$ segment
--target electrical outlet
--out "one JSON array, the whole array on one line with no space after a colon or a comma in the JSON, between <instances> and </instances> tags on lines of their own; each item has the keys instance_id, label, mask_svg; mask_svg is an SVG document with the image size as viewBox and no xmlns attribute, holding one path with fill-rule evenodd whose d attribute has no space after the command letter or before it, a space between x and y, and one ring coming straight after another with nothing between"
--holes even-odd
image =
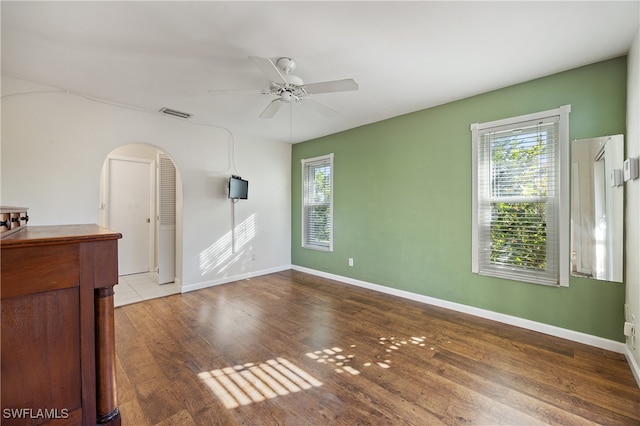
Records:
<instances>
[{"instance_id":1,"label":"electrical outlet","mask_svg":"<svg viewBox=\"0 0 640 426\"><path fill-rule=\"evenodd\" d=\"M625 304L625 316L624 331L624 335L626 338L627 346L634 350L636 346L636 341L637 325L635 321L636 319L634 314L630 314L628 319L626 317L628 313L629 315L627 306Z\"/></svg>"},{"instance_id":2,"label":"electrical outlet","mask_svg":"<svg viewBox=\"0 0 640 426\"><path fill-rule=\"evenodd\" d=\"M353 258L349 258L348 260L348 264L351 268L352 267L354 266L354 262Z\"/></svg>"},{"instance_id":3,"label":"electrical outlet","mask_svg":"<svg viewBox=\"0 0 640 426\"><path fill-rule=\"evenodd\" d=\"M256 256L255 253L252 253L251 256L251 260L254 261L256 260Z\"/></svg>"}]
</instances>

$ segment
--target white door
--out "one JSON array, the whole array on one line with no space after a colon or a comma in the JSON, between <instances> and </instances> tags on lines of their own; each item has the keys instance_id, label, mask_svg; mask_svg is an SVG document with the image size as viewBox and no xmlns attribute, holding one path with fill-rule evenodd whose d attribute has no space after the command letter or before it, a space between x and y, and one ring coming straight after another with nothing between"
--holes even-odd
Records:
<instances>
[{"instance_id":1,"label":"white door","mask_svg":"<svg viewBox=\"0 0 640 426\"><path fill-rule=\"evenodd\" d=\"M175 244L176 240L175 236L176 232L176 170L172 160L166 155L159 153L157 161L158 163L158 204L157 209L158 213L157 222L158 254L157 260L158 264L158 270L159 284L171 283L175 281Z\"/></svg>"},{"instance_id":2,"label":"white door","mask_svg":"<svg viewBox=\"0 0 640 426\"><path fill-rule=\"evenodd\" d=\"M109 158L108 195L109 228L124 235L118 242L118 266L120 275L149 272L151 263L150 258L152 203L152 162L145 160Z\"/></svg>"}]
</instances>

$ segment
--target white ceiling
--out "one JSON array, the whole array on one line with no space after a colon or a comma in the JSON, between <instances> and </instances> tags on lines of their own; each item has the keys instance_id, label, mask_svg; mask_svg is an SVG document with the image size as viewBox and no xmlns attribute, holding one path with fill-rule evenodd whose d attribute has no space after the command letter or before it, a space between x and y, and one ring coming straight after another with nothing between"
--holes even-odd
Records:
<instances>
[{"instance_id":1,"label":"white ceiling","mask_svg":"<svg viewBox=\"0 0 640 426\"><path fill-rule=\"evenodd\" d=\"M212 1L126 2L1 2L2 74L153 111L168 107L194 114L191 120L275 140L298 142L352 128L610 58L626 54L637 31L640 12L640 1L451 2L366 2L216 2ZM359 91L314 95L314 98L340 111L340 115L328 118L298 105L282 109L273 119L259 119L258 115L274 97L258 93L269 83L248 56L274 57L289 56L297 61L295 73L307 83L353 77L359 84ZM255 94L211 95L208 89L253 89Z\"/></svg>"}]
</instances>

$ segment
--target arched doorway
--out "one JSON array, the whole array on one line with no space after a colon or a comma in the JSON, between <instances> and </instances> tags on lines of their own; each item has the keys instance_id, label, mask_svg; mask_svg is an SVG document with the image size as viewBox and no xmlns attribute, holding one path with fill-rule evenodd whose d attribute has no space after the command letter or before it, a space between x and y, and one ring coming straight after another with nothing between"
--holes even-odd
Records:
<instances>
[{"instance_id":1,"label":"arched doorway","mask_svg":"<svg viewBox=\"0 0 640 426\"><path fill-rule=\"evenodd\" d=\"M124 235L119 242L119 284L116 288L116 306L181 292L182 254L178 242L181 235L182 185L179 171L170 156L153 145L143 144L130 144L116 148L105 159L101 176L99 212L100 224Z\"/></svg>"}]
</instances>

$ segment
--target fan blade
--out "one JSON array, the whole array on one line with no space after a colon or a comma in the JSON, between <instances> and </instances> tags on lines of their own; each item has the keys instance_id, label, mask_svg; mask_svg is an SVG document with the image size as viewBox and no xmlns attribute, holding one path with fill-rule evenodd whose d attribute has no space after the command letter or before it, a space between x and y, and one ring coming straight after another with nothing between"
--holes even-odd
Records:
<instances>
[{"instance_id":1,"label":"fan blade","mask_svg":"<svg viewBox=\"0 0 640 426\"><path fill-rule=\"evenodd\" d=\"M324 104L313 99L307 98L306 97L299 100L300 104L313 110L325 116L331 117L336 115L340 112Z\"/></svg>"},{"instance_id":2,"label":"fan blade","mask_svg":"<svg viewBox=\"0 0 640 426\"><path fill-rule=\"evenodd\" d=\"M358 84L355 80L351 79L345 79L341 80L337 80L316 83L306 84L303 86L307 93L312 94L316 94L334 92L356 90L358 89Z\"/></svg>"},{"instance_id":3,"label":"fan blade","mask_svg":"<svg viewBox=\"0 0 640 426\"><path fill-rule=\"evenodd\" d=\"M265 58L250 56L249 58L258 66L269 81L280 84L286 84L287 82L283 75L280 72L270 59Z\"/></svg>"},{"instance_id":4,"label":"fan blade","mask_svg":"<svg viewBox=\"0 0 640 426\"><path fill-rule=\"evenodd\" d=\"M277 113L281 106L283 101L279 98L277 98L267 105L267 106L259 116L261 118L271 118Z\"/></svg>"},{"instance_id":5,"label":"fan blade","mask_svg":"<svg viewBox=\"0 0 640 426\"><path fill-rule=\"evenodd\" d=\"M267 91L263 89L261 90L252 89L242 90L243 89L237 90L232 89L226 90L221 90L211 89L213 90L208 90L208 93L213 95L217 95L222 94L220 95L231 94L261 94L272 93L269 91Z\"/></svg>"}]
</instances>

